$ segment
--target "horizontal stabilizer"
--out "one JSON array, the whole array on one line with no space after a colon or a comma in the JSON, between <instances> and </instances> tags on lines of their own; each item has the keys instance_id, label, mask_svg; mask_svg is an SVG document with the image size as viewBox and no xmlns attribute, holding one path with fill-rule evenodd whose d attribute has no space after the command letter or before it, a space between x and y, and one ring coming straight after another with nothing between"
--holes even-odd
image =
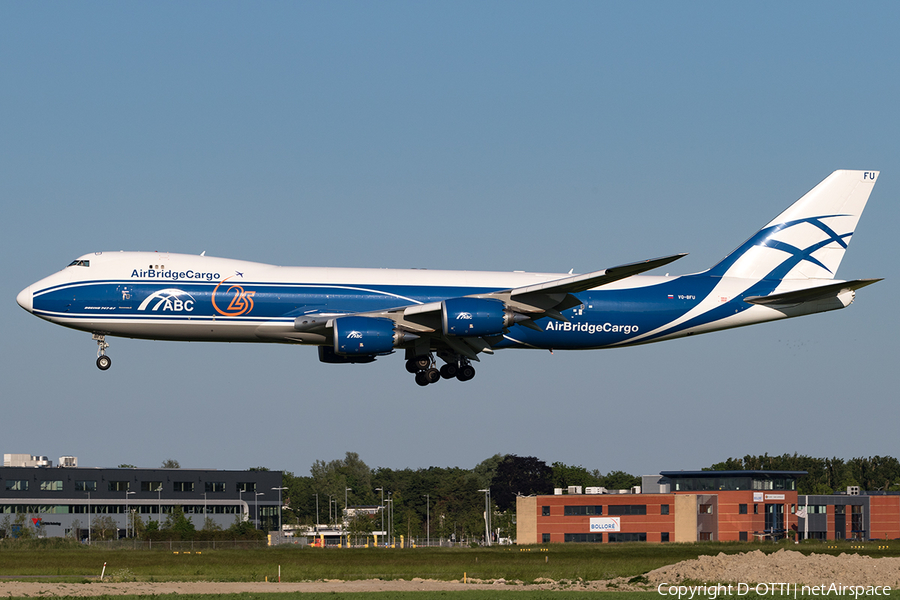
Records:
<instances>
[{"instance_id":1,"label":"horizontal stabilizer","mask_svg":"<svg viewBox=\"0 0 900 600\"><path fill-rule=\"evenodd\" d=\"M779 306L797 305L801 303L820 300L835 297L847 292L856 290L882 280L878 279L862 279L809 288L765 296L751 296L743 299L748 303L774 307Z\"/></svg>"}]
</instances>

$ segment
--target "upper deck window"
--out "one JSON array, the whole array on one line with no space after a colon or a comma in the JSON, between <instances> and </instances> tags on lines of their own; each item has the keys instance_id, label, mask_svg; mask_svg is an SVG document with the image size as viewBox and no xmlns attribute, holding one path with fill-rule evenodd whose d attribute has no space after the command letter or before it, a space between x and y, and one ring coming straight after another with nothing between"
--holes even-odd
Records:
<instances>
[{"instance_id":1,"label":"upper deck window","mask_svg":"<svg viewBox=\"0 0 900 600\"><path fill-rule=\"evenodd\" d=\"M90 261L88 260L84 260L78 259L67 265L70 267L74 266L78 266L89 267L90 265Z\"/></svg>"}]
</instances>

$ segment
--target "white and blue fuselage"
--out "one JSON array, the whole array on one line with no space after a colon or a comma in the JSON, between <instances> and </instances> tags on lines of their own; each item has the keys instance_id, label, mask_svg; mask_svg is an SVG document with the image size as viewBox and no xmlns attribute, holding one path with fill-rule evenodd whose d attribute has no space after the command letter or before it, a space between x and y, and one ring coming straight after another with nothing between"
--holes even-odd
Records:
<instances>
[{"instance_id":1,"label":"white and blue fuselage","mask_svg":"<svg viewBox=\"0 0 900 600\"><path fill-rule=\"evenodd\" d=\"M451 366L440 371L446 377L459 375L479 354L505 348L594 349L640 344L846 307L858 289L874 280L840 281L833 278L878 172L837 171L713 268L693 275L649 276L638 273L672 262L678 255L581 275L541 273L287 267L205 256L151 252L98 252L81 256L64 269L25 288L16 299L21 306L38 317L60 325L93 333L107 368L105 336L184 341L271 342L317 345L324 362L367 362L397 349L406 350L407 366L421 384L437 381L434 354Z\"/></svg>"}]
</instances>

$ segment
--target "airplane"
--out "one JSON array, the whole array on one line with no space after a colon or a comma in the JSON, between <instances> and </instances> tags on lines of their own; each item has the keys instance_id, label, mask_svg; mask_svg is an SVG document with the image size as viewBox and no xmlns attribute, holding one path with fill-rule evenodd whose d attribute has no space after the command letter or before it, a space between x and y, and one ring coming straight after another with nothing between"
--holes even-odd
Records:
<instances>
[{"instance_id":1,"label":"airplane","mask_svg":"<svg viewBox=\"0 0 900 600\"><path fill-rule=\"evenodd\" d=\"M319 359L326 363L366 363L401 350L417 384L424 386L446 379L472 380L479 356L507 348L570 350L626 347L843 308L855 299L855 291L881 279L835 280L835 274L880 172L837 170L710 269L698 273L676 276L640 275L686 256L676 254L582 274L289 267L197 255L156 252L96 252L79 257L62 270L25 288L16 299L25 310L52 323L91 333L98 346L96 364L102 371L110 368L106 336L175 341L268 342L318 346Z\"/></svg>"}]
</instances>

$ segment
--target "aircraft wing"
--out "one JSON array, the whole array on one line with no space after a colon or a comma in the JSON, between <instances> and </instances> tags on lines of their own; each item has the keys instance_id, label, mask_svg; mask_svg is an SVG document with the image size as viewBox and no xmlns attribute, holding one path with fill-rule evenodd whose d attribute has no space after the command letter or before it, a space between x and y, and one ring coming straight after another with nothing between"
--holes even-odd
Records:
<instances>
[{"instance_id":1,"label":"aircraft wing","mask_svg":"<svg viewBox=\"0 0 900 600\"><path fill-rule=\"evenodd\" d=\"M585 274L571 276L560 279L478 296L501 299L512 309L527 313L544 313L548 316L564 319L558 312L577 305L581 302L569 295L598 287L666 265L685 256L686 252L674 255L627 264Z\"/></svg>"},{"instance_id":2,"label":"aircraft wing","mask_svg":"<svg viewBox=\"0 0 900 600\"><path fill-rule=\"evenodd\" d=\"M507 310L513 313L515 322L526 327L541 330L533 321L545 317L566 321L561 311L579 305L580 301L573 294L605 285L647 271L666 265L686 255L683 253L627 264L585 274L569 276L547 282L482 294L470 295L463 298L491 299L501 301ZM462 337L444 334L442 322L443 301L404 306L385 311L358 313L352 316L392 319L399 330L421 337L426 337L448 347L458 354L477 361L477 352L492 352L491 342L496 340L486 336L478 337ZM294 328L300 332L319 333L332 326L332 320L348 315L305 315L295 320ZM499 340L503 336L493 336Z\"/></svg>"}]
</instances>

